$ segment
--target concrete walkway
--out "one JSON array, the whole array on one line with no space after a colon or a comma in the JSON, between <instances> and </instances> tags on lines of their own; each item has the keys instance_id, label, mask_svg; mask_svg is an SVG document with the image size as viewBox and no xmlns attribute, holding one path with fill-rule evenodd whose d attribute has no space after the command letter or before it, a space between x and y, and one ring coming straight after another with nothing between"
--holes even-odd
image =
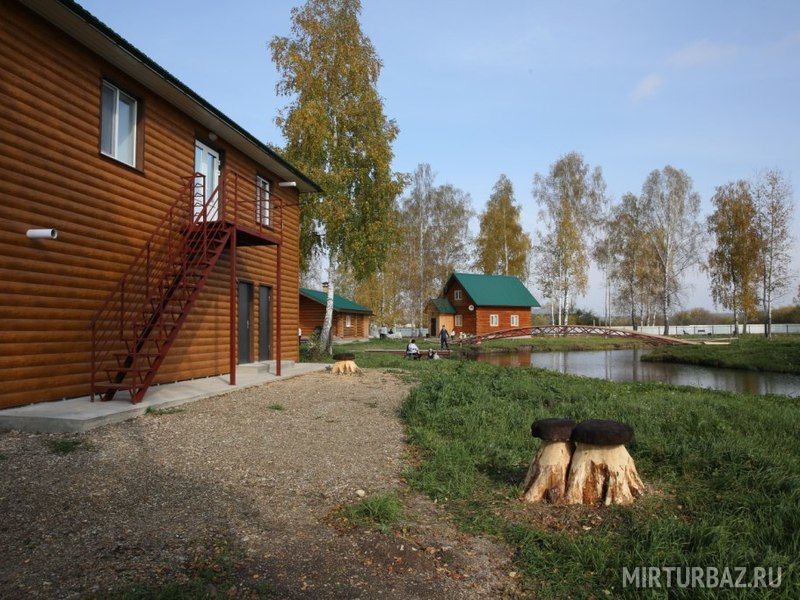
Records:
<instances>
[{"instance_id":1,"label":"concrete walkway","mask_svg":"<svg viewBox=\"0 0 800 600\"><path fill-rule=\"evenodd\" d=\"M89 396L59 401L38 403L20 407L0 410L0 429L10 429L35 432L80 432L104 425L119 422L139 416L149 408L167 408L240 389L289 378L326 369L330 365L319 363L296 363L289 361L282 361L282 376L275 375L275 361L260 362L237 367L237 385L231 387L227 375L196 379L154 386L149 389L143 401L138 404L132 404L125 394L119 394L120 398L106 402L99 401L91 402Z\"/></svg>"}]
</instances>

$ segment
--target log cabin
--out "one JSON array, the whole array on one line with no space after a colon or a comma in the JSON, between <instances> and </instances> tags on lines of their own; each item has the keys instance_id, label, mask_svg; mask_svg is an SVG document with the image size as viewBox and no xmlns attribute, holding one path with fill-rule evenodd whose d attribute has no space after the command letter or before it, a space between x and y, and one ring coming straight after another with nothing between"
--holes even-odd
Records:
<instances>
[{"instance_id":1,"label":"log cabin","mask_svg":"<svg viewBox=\"0 0 800 600\"><path fill-rule=\"evenodd\" d=\"M517 277L509 276L462 273L455 272L448 279L439 297L431 299L426 305L425 312L429 319L431 335L437 335L442 326L458 337L472 335L478 335L515 328L530 327L532 323L531 309L540 306L536 299Z\"/></svg>"},{"instance_id":2,"label":"log cabin","mask_svg":"<svg viewBox=\"0 0 800 600\"><path fill-rule=\"evenodd\" d=\"M299 220L301 194L321 192L313 181L81 7L70 0L3 0L0 4L0 171L0 337L0 408L73 397L141 400L151 384L225 374L235 383L236 364L263 360L291 360L298 359Z\"/></svg>"},{"instance_id":3,"label":"log cabin","mask_svg":"<svg viewBox=\"0 0 800 600\"><path fill-rule=\"evenodd\" d=\"M363 339L369 337L370 318L373 314L370 309L338 294L334 294L332 333L334 339L343 340ZM327 289L319 290L314 290L307 288L300 288L299 292L300 296L299 301L300 325L302 335L309 336L322 329L327 301Z\"/></svg>"}]
</instances>

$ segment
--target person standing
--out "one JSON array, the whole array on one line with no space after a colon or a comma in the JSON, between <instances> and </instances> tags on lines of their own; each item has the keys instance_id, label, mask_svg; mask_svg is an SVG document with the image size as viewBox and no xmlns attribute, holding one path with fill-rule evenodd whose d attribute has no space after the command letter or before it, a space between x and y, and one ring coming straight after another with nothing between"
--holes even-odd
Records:
<instances>
[{"instance_id":1,"label":"person standing","mask_svg":"<svg viewBox=\"0 0 800 600\"><path fill-rule=\"evenodd\" d=\"M449 346L448 341L449 335L445 326L442 325L439 336L440 338L440 349L445 349L449 350Z\"/></svg>"}]
</instances>

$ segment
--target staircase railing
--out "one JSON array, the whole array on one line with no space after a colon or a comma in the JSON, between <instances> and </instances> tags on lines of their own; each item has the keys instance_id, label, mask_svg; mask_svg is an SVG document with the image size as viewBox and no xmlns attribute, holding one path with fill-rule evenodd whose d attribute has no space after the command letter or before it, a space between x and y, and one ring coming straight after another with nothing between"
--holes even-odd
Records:
<instances>
[{"instance_id":1,"label":"staircase railing","mask_svg":"<svg viewBox=\"0 0 800 600\"><path fill-rule=\"evenodd\" d=\"M135 352L139 333L138 328L148 316L155 312L154 302L160 302L177 268L186 269L207 250L209 242L207 225L224 217L226 183L224 179L211 194L206 194L206 177L197 173L191 176L182 178L181 192L176 200L169 208L91 321L91 396L93 401L101 384L97 375L110 365L117 366L116 361L112 362L115 353ZM193 238L187 235L191 230L198 232Z\"/></svg>"},{"instance_id":2,"label":"staircase railing","mask_svg":"<svg viewBox=\"0 0 800 600\"><path fill-rule=\"evenodd\" d=\"M183 179L179 194L91 320L91 400L112 381L107 378L97 379L104 371L122 366L115 357L124 355L129 366L137 361L137 353L142 352L143 341L153 330L161 316L162 311L175 293L175 287L208 256L210 244L214 243L214 233L210 229L216 223L219 227L242 226L261 232L279 233L283 225L283 202L280 197L258 188L254 197L239 193L239 179L236 172L223 176L214 190L208 193L206 177L198 172Z\"/></svg>"}]
</instances>

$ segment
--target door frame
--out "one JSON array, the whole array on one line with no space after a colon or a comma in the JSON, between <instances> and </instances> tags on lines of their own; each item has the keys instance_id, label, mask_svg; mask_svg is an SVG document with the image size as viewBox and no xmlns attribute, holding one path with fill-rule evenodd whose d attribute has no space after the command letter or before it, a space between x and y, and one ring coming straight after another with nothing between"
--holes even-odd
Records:
<instances>
[{"instance_id":1,"label":"door frame","mask_svg":"<svg viewBox=\"0 0 800 600\"><path fill-rule=\"evenodd\" d=\"M261 361L271 360L273 357L273 322L274 286L267 284L259 284L258 288L259 292L259 300L258 311L259 317L258 340L258 360ZM264 315L262 304L262 290L267 290L268 304L268 309L266 313L266 326L265 330L268 341L266 348L266 356L262 355L262 315Z\"/></svg>"},{"instance_id":2,"label":"door frame","mask_svg":"<svg viewBox=\"0 0 800 600\"><path fill-rule=\"evenodd\" d=\"M205 196L202 201L205 202L210 196L210 195L219 184L223 177L224 161L224 152L201 137L196 135L194 139L193 151L194 172L198 172L197 155L198 146L200 146L204 153L211 153L216 157L217 163L217 175L215 185L210 187L208 177L206 174L205 183ZM197 211L197 200L193 201L194 211ZM217 213L221 207L217 206ZM193 212L193 218L197 213ZM195 198L198 196L195 192ZM210 218L207 220L216 220Z\"/></svg>"},{"instance_id":3,"label":"door frame","mask_svg":"<svg viewBox=\"0 0 800 600\"><path fill-rule=\"evenodd\" d=\"M237 318L236 329L237 345L236 343L237 355L237 364L249 364L253 362L253 345L254 339L252 326L253 322L254 292L255 285L252 280L237 278L237 295L236 300L237 304L236 311ZM249 311L248 318L250 323L249 332L248 355L248 362L243 362L240 350L242 342L241 337L241 333L239 320L241 303L239 293L241 284L247 284L249 287Z\"/></svg>"}]
</instances>

